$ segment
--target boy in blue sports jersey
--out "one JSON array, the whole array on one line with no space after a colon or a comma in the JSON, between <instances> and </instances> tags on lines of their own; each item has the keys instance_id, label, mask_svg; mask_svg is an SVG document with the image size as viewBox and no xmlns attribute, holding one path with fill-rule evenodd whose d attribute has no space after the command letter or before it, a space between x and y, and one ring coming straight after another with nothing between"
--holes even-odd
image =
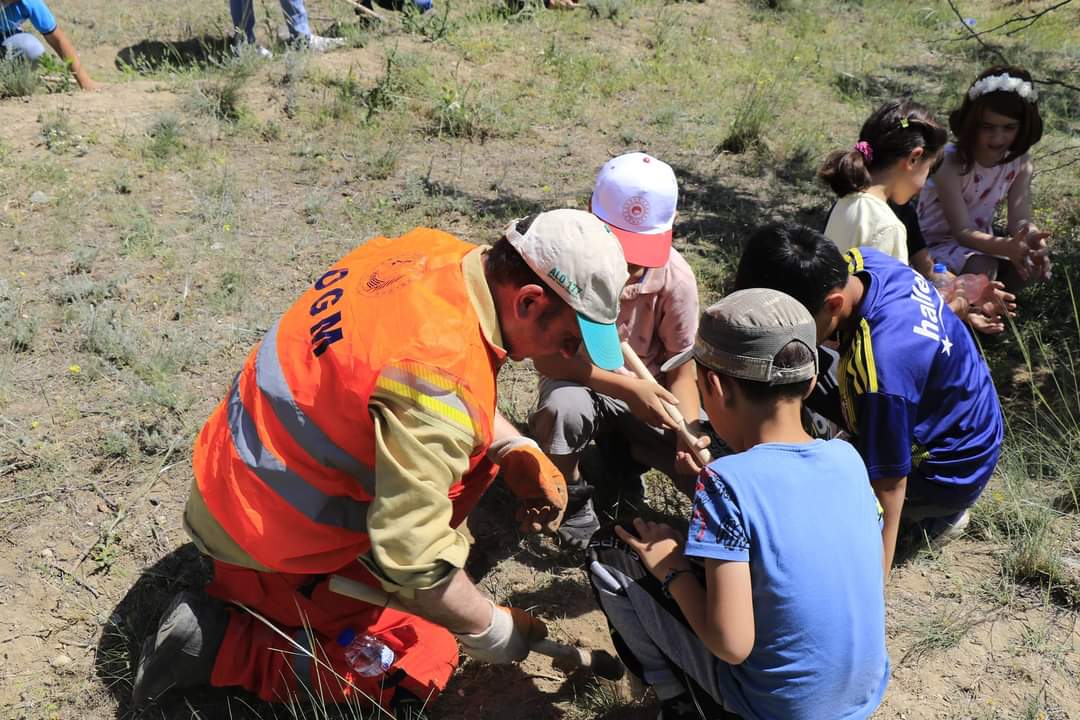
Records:
<instances>
[{"instance_id":1,"label":"boy in blue sports jersey","mask_svg":"<svg viewBox=\"0 0 1080 720\"><path fill-rule=\"evenodd\" d=\"M765 720L864 719L872 714L882 699L890 676L885 640L885 616L880 521L864 464L853 447L842 440L815 440L802 428L801 407L817 376L816 328L814 318L796 299L771 289L753 288L733 293L704 311L693 347L664 364L666 368L695 359L698 388L712 427L736 453L713 461L699 475L687 537L666 525L635 519L632 528L615 527L615 538L598 532L589 546L589 576L619 652L630 670L652 686L661 703L660 720L720 719Z\"/></svg>"},{"instance_id":2,"label":"boy in blue sports jersey","mask_svg":"<svg viewBox=\"0 0 1080 720\"><path fill-rule=\"evenodd\" d=\"M821 233L796 224L782 223L763 227L751 237L740 260L735 283L737 288L766 287L786 292L802 302L816 318L819 343L831 338L838 340L840 355L835 381L836 389L813 409L846 427L866 464L872 486L884 510L885 571L888 576L902 522L905 534L941 543L959 535L968 522L967 509L975 503L997 465L1003 437L1003 418L998 398L987 367L965 326L923 276L902 262L869 248L855 249L844 255Z\"/></svg>"},{"instance_id":3,"label":"boy in blue sports jersey","mask_svg":"<svg viewBox=\"0 0 1080 720\"><path fill-rule=\"evenodd\" d=\"M80 87L85 90L96 90L97 86L83 68L76 51L64 32L60 29L54 16L43 0L0 0L0 57L22 58L33 65L46 51L39 40L21 28L27 20L40 33L61 59L67 62Z\"/></svg>"}]
</instances>

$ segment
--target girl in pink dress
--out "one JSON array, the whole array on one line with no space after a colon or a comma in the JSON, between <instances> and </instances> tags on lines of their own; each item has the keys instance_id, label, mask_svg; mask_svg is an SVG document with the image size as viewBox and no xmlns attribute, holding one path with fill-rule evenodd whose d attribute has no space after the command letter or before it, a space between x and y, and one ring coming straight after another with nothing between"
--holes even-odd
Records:
<instances>
[{"instance_id":1,"label":"girl in pink dress","mask_svg":"<svg viewBox=\"0 0 1080 720\"><path fill-rule=\"evenodd\" d=\"M1050 233L1041 232L1032 221L1030 185L1033 172L1029 149L1042 138L1043 123L1038 110L1037 93L1029 73L1018 67L995 66L981 73L968 90L960 107L950 114L949 125L957 141L946 146L943 167L927 182L918 199L919 223L933 259L946 264L953 273L982 273L993 279L1000 277L1011 287L1050 277L1050 264L1046 243ZM992 218L1001 202L1007 201L1007 235L995 235Z\"/></svg>"}]
</instances>

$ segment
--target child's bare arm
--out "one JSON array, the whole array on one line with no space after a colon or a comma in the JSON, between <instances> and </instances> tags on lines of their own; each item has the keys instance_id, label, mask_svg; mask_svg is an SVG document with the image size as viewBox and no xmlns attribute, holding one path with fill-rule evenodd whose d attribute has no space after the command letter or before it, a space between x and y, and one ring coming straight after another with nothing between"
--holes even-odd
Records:
<instances>
[{"instance_id":1,"label":"child's bare arm","mask_svg":"<svg viewBox=\"0 0 1080 720\"><path fill-rule=\"evenodd\" d=\"M58 26L54 31L43 36L61 59L70 64L71 70L80 86L84 90L97 90L97 85L90 77L82 66L75 48L62 30Z\"/></svg>"},{"instance_id":2,"label":"child's bare arm","mask_svg":"<svg viewBox=\"0 0 1080 720\"><path fill-rule=\"evenodd\" d=\"M684 554L684 538L667 524L648 522L637 517L633 522L637 537L618 526L614 527L616 535L636 552L649 572L661 582L668 582L668 591L679 607L691 628L713 654L729 664L738 664L744 661L753 648L755 634L749 566L748 562L706 560L706 589L690 571L690 565Z\"/></svg>"},{"instance_id":3,"label":"child's bare arm","mask_svg":"<svg viewBox=\"0 0 1080 720\"><path fill-rule=\"evenodd\" d=\"M956 159L950 155L935 175L934 180L951 235L961 244L989 255L1007 258L1019 267L1023 265L1024 249L1014 238L997 236L981 231L975 227L961 192L959 169Z\"/></svg>"},{"instance_id":4,"label":"child's bare arm","mask_svg":"<svg viewBox=\"0 0 1080 720\"><path fill-rule=\"evenodd\" d=\"M1032 207L1030 191L1030 186L1033 173L1033 164L1029 159L1022 162L1008 191L1007 210L1007 221L1010 234L1014 234L1021 229L1022 224L1026 223L1031 226Z\"/></svg>"},{"instance_id":5,"label":"child's bare arm","mask_svg":"<svg viewBox=\"0 0 1080 720\"><path fill-rule=\"evenodd\" d=\"M1048 232L1041 231L1032 221L1032 206L1030 188L1033 175L1033 163L1025 158L1018 170L1008 194L1008 211L1007 216L1009 232L1016 238L1023 240L1029 250L1031 262L1037 278L1049 279L1051 265L1047 243L1051 236Z\"/></svg>"},{"instance_id":6,"label":"child's bare arm","mask_svg":"<svg viewBox=\"0 0 1080 720\"><path fill-rule=\"evenodd\" d=\"M699 630L706 645L713 653L729 664L741 664L752 651L755 640L755 631L749 563L730 561L706 560L707 601L705 610L704 627ZM679 597L674 590L673 595L679 602Z\"/></svg>"},{"instance_id":7,"label":"child's bare arm","mask_svg":"<svg viewBox=\"0 0 1080 720\"><path fill-rule=\"evenodd\" d=\"M604 370L596 367L580 353L574 357L550 356L534 359L534 365L539 373L551 378L568 380L585 386L597 392L626 402L634 416L653 427L667 427L675 429L672 421L663 408L661 399L673 405L680 405L680 399L658 384L629 375Z\"/></svg>"},{"instance_id":8,"label":"child's bare arm","mask_svg":"<svg viewBox=\"0 0 1080 720\"><path fill-rule=\"evenodd\" d=\"M882 528L884 577L887 583L895 552L901 512L904 505L907 476L898 478L884 478L871 480L871 485L884 512L884 524Z\"/></svg>"}]
</instances>

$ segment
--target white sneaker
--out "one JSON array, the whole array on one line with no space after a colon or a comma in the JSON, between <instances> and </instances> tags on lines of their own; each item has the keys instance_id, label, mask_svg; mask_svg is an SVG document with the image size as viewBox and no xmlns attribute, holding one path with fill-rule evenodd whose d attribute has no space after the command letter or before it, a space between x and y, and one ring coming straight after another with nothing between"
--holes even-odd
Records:
<instances>
[{"instance_id":1,"label":"white sneaker","mask_svg":"<svg viewBox=\"0 0 1080 720\"><path fill-rule=\"evenodd\" d=\"M247 42L247 41L234 38L232 42L232 49L234 54L238 56L248 52L254 53L259 59L266 60L271 60L273 57L273 52L264 46Z\"/></svg>"},{"instance_id":2,"label":"white sneaker","mask_svg":"<svg viewBox=\"0 0 1080 720\"><path fill-rule=\"evenodd\" d=\"M310 50L317 53L322 53L334 50L343 47L346 41L342 38L334 38L321 36L313 34L307 37L307 45Z\"/></svg>"}]
</instances>

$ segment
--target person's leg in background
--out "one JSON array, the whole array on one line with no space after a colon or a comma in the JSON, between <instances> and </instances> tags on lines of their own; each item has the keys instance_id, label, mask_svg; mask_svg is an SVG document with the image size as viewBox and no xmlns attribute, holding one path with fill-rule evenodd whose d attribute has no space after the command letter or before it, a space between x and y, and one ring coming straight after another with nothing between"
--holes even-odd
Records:
<instances>
[{"instance_id":1,"label":"person's leg in background","mask_svg":"<svg viewBox=\"0 0 1080 720\"><path fill-rule=\"evenodd\" d=\"M238 33L247 43L255 43L255 25L253 0L230 0L230 10L234 31Z\"/></svg>"},{"instance_id":2,"label":"person's leg in background","mask_svg":"<svg viewBox=\"0 0 1080 720\"><path fill-rule=\"evenodd\" d=\"M305 6L304 0L280 0L280 5L285 18L290 35L294 39L301 38L308 39L312 34L309 25L307 12Z\"/></svg>"},{"instance_id":3,"label":"person's leg in background","mask_svg":"<svg viewBox=\"0 0 1080 720\"><path fill-rule=\"evenodd\" d=\"M21 58L34 65L46 51L44 46L33 34L21 32L5 38L2 43L3 53L0 53L0 57Z\"/></svg>"}]
</instances>

